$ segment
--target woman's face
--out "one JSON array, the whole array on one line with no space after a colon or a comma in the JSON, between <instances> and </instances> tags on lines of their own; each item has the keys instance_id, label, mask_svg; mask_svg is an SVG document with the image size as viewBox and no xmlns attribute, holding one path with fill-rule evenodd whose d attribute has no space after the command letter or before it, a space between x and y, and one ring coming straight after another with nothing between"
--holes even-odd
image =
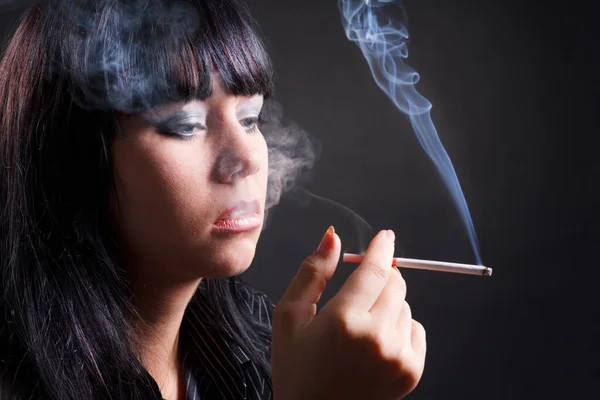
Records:
<instances>
[{"instance_id":1,"label":"woman's face","mask_svg":"<svg viewBox=\"0 0 600 400\"><path fill-rule=\"evenodd\" d=\"M208 100L159 106L147 113L119 117L123 135L117 135L112 145L113 166L116 180L117 198L112 197L113 212L124 251L123 258L135 268L143 268L145 274L168 274L176 278L223 277L236 275L244 271L252 261L263 222L268 173L268 153L266 143L256 124L263 104L263 96L243 97L233 96L226 92L218 75L213 75L213 94Z\"/></svg>"}]
</instances>

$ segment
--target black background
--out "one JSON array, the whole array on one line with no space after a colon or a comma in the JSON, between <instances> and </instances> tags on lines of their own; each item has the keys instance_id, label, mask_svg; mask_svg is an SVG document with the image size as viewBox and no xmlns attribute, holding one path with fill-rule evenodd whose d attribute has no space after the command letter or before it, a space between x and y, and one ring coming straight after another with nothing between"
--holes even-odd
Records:
<instances>
[{"instance_id":1,"label":"black background","mask_svg":"<svg viewBox=\"0 0 600 400\"><path fill-rule=\"evenodd\" d=\"M452 160L467 199L480 242L483 262L495 270L491 278L422 271L404 270L413 317L423 323L429 336L426 372L410 399L560 399L600 398L597 338L600 333L596 244L599 238L597 153L600 37L592 2L576 1L558 3L530 1L410 0L406 2L410 36L408 63L422 75L416 88L433 103L432 116L442 140ZM370 223L374 230L392 228L397 234L397 253L409 257L474 263L473 253L457 212L435 168L418 143L408 121L375 84L359 49L344 36L336 0L251 0L250 7L264 32L277 72L277 100L284 106L285 114L321 144L320 156L305 187L315 194L344 204ZM258 248L254 264L243 276L278 301L303 258L313 251L328 226L334 224L346 248L357 251L358 241L371 239L353 226L350 214L324 201L301 202L289 194L271 214ZM334 294L354 267L342 263L324 293L323 303ZM14 11L1 16L0 29L8 31L19 12Z\"/></svg>"}]
</instances>

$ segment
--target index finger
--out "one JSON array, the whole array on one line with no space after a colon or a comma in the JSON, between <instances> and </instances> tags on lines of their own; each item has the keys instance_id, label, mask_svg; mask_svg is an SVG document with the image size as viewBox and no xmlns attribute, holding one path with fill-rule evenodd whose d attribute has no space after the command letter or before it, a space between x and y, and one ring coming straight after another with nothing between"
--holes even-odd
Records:
<instances>
[{"instance_id":1,"label":"index finger","mask_svg":"<svg viewBox=\"0 0 600 400\"><path fill-rule=\"evenodd\" d=\"M392 230L380 231L371 242L366 252L363 260L342 286L336 296L336 301L345 307L356 307L366 311L369 311L378 298L386 284L391 273L394 272L392 267L394 248L394 234Z\"/></svg>"}]
</instances>

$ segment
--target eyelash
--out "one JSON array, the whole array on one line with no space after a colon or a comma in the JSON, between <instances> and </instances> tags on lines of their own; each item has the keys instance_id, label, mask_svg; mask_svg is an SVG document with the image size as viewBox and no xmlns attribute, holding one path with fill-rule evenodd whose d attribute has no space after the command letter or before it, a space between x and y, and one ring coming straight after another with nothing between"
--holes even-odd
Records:
<instances>
[{"instance_id":1,"label":"eyelash","mask_svg":"<svg viewBox=\"0 0 600 400\"><path fill-rule=\"evenodd\" d=\"M260 117L250 117L242 120L241 119L242 125L246 128L246 132L250 133L254 133L258 132L259 128L263 121ZM250 127L243 125L248 122L252 122Z\"/></svg>"},{"instance_id":2,"label":"eyelash","mask_svg":"<svg viewBox=\"0 0 600 400\"><path fill-rule=\"evenodd\" d=\"M185 134L180 133L182 130L191 129L198 129L202 130L207 129L201 125L182 125L180 130L170 130L166 129L161 131L161 133L166 135L172 137L183 140L192 140L198 137L199 135L195 133ZM260 125L265 121L260 117L251 117L240 120L241 125L244 127L247 133L254 133L258 132ZM248 123L252 124L249 126L245 125Z\"/></svg>"},{"instance_id":3,"label":"eyelash","mask_svg":"<svg viewBox=\"0 0 600 400\"><path fill-rule=\"evenodd\" d=\"M194 133L190 134L182 134L181 131L187 129L195 129L197 128L204 129L204 127L199 125L191 125L187 126L182 126L182 128L178 130L170 129L164 129L160 130L160 133L169 137L175 138L181 140L192 140L198 137L200 135Z\"/></svg>"}]
</instances>

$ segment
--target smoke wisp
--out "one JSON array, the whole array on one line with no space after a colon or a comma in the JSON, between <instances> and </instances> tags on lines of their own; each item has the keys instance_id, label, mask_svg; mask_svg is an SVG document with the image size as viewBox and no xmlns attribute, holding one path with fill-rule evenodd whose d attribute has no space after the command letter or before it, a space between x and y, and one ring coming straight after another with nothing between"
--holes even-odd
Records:
<instances>
[{"instance_id":1,"label":"smoke wisp","mask_svg":"<svg viewBox=\"0 0 600 400\"><path fill-rule=\"evenodd\" d=\"M342 17L342 21L347 38L355 43L361 50L368 63L373 76L377 84L388 96L400 111L409 116L413 128L421 145L436 166L459 212L469 238L477 263L481 264L481 260L478 241L470 213L455 170L449 157L441 142L430 113L432 104L416 90L415 85L420 79L419 74L403 62L408 56L408 41L407 16L401 0L339 0L338 4Z\"/></svg>"},{"instance_id":2,"label":"smoke wisp","mask_svg":"<svg viewBox=\"0 0 600 400\"><path fill-rule=\"evenodd\" d=\"M302 177L312 168L317 157L317 149L315 143L303 129L296 124L286 121L283 116L283 107L273 99L265 103L263 111L264 124L261 129L266 140L269 151L269 179L267 193L266 210L280 203L283 194L291 190L300 183Z\"/></svg>"}]
</instances>

